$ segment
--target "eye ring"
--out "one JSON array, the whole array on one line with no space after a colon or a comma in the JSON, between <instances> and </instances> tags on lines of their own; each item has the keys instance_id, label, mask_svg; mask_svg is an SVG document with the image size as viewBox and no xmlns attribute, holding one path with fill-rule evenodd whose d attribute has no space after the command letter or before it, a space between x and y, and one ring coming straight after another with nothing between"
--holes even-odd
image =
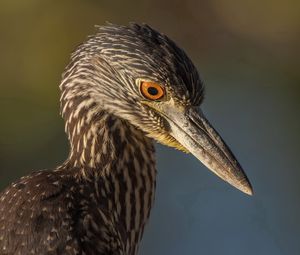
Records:
<instances>
[{"instance_id":1,"label":"eye ring","mask_svg":"<svg viewBox=\"0 0 300 255\"><path fill-rule=\"evenodd\" d=\"M146 98L150 100L156 100L160 99L164 96L165 92L163 88L163 87L158 84L154 82L150 82L144 81L142 83L141 81L140 88L141 94Z\"/></svg>"}]
</instances>

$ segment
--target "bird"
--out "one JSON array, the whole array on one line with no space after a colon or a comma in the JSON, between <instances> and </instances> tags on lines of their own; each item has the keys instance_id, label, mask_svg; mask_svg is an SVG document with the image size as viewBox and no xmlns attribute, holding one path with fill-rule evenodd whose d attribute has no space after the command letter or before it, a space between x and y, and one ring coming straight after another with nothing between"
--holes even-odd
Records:
<instances>
[{"instance_id":1,"label":"bird","mask_svg":"<svg viewBox=\"0 0 300 255\"><path fill-rule=\"evenodd\" d=\"M215 174L244 193L252 195L252 187L244 171L227 145L206 118L200 107L204 98L204 83L191 59L173 40L146 24L130 23L126 25L119 25L108 23L97 27L94 35L88 37L72 54L69 63L63 73L60 85L60 111L65 123L65 129L70 145L69 156L62 164L53 169L38 170L17 180L0 193L0 255L25 255L29 254L50 255L136 255L154 202L156 184L155 141L162 144L193 155Z\"/></svg>"}]
</instances>

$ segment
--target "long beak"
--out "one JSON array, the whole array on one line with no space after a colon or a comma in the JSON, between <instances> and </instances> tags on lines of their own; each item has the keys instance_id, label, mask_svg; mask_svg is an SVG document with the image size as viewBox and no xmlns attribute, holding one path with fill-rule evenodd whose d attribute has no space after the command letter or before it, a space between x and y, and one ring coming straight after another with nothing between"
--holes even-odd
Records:
<instances>
[{"instance_id":1,"label":"long beak","mask_svg":"<svg viewBox=\"0 0 300 255\"><path fill-rule=\"evenodd\" d=\"M169 122L171 130L171 135L207 167L218 176L222 179L243 192L249 195L254 194L250 183L242 168L228 147L220 136L211 125L205 117L202 112L196 109L192 108L186 112L185 111L179 112L169 108L169 110L164 114Z\"/></svg>"}]
</instances>

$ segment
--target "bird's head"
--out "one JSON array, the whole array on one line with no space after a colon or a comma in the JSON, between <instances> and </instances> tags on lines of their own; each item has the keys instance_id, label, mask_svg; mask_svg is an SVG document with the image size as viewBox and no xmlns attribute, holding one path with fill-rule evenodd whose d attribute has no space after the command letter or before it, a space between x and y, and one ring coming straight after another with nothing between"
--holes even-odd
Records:
<instances>
[{"instance_id":1,"label":"bird's head","mask_svg":"<svg viewBox=\"0 0 300 255\"><path fill-rule=\"evenodd\" d=\"M163 144L191 153L213 172L224 180L247 194L252 194L252 188L244 172L232 153L219 135L205 118L200 108L204 95L204 86L195 67L184 51L166 36L145 25L132 24L128 26L109 25L98 27L97 34L81 45L73 55L73 60L67 70L67 75L75 70L79 70L80 77L86 80L90 79L94 85L89 87L89 94L105 110L129 122L141 130L149 137ZM76 65L77 61L80 65Z\"/></svg>"}]
</instances>

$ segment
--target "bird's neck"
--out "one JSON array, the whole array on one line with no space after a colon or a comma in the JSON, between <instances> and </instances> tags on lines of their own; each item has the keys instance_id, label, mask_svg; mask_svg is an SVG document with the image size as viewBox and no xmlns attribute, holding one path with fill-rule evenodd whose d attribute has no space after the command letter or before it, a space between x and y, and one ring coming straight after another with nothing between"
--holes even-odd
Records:
<instances>
[{"instance_id":1,"label":"bird's neck","mask_svg":"<svg viewBox=\"0 0 300 255\"><path fill-rule=\"evenodd\" d=\"M144 133L124 120L119 119L113 115L99 109L92 103L85 104L83 99L74 98L73 101L68 102L63 113L66 123L66 129L71 147L69 158L61 169L67 169L83 179L92 180L99 180L99 185L102 191L99 200L106 209L110 212L117 212L115 221L125 230L126 235L125 239L127 254L135 254L138 242L141 238L145 224L148 219L154 198L156 174L154 154L154 148L152 140L146 137Z\"/></svg>"}]
</instances>

